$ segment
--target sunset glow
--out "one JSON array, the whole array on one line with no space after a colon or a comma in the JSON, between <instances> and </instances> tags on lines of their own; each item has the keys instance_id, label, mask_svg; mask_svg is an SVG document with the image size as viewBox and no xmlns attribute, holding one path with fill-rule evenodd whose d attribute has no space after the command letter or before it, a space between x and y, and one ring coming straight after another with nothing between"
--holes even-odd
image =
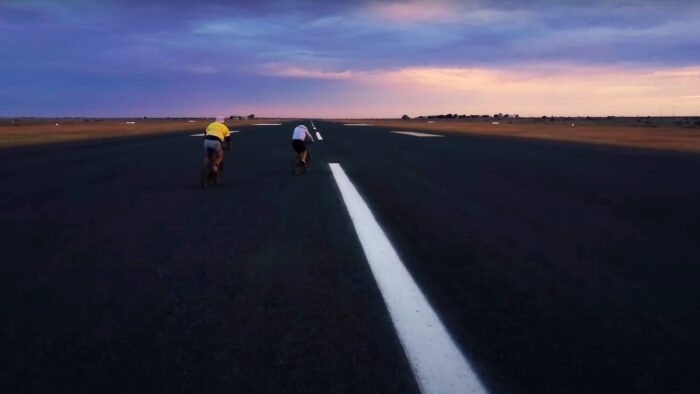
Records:
<instances>
[{"instance_id":1,"label":"sunset glow","mask_svg":"<svg viewBox=\"0 0 700 394\"><path fill-rule=\"evenodd\" d=\"M6 56L0 66L0 116L35 115L162 116L254 113L271 116L354 117L390 117L436 113L518 113L522 115L700 115L700 24L700 5L695 1L575 2L554 5L543 1L512 3L504 1L377 1L330 5L319 1L262 3L206 1L193 5L171 2L114 0L93 4L78 1L54 2L32 0L0 2L0 46Z\"/></svg>"}]
</instances>

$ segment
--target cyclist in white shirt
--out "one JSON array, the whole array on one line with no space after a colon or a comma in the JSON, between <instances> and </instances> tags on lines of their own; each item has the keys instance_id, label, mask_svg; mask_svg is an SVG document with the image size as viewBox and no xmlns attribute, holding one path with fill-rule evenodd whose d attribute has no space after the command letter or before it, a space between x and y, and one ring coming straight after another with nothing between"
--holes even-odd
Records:
<instances>
[{"instance_id":1,"label":"cyclist in white shirt","mask_svg":"<svg viewBox=\"0 0 700 394\"><path fill-rule=\"evenodd\" d=\"M307 127L303 125L298 125L294 130L292 138L292 145L293 149L297 152L299 160L306 166L308 155L308 150L306 145L306 141L315 142Z\"/></svg>"}]
</instances>

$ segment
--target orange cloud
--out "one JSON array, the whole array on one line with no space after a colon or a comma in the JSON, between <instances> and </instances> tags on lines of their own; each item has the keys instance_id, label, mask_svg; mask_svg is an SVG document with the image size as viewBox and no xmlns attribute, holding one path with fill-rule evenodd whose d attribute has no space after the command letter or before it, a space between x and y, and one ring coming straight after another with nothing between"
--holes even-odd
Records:
<instances>
[{"instance_id":1,"label":"orange cloud","mask_svg":"<svg viewBox=\"0 0 700 394\"><path fill-rule=\"evenodd\" d=\"M679 115L696 115L700 113L697 103L697 93L700 89L700 66L675 68L648 68L617 66L592 66L549 64L548 65L492 68L478 67L412 67L395 70L357 71L327 71L292 67L268 69L273 75L303 78L342 80L352 82L344 85L344 94L336 94L337 102L317 102L299 103L299 109L310 108L329 116L396 116L406 112L412 115L449 112L470 113L518 113L524 116L557 115L658 115L660 111L668 115L673 111Z\"/></svg>"},{"instance_id":2,"label":"orange cloud","mask_svg":"<svg viewBox=\"0 0 700 394\"><path fill-rule=\"evenodd\" d=\"M482 112L501 111L533 115L543 114L600 115L606 114L627 115L653 115L666 108L669 114L672 109L679 114L698 114L700 108L688 100L700 89L700 67L653 69L639 69L609 66L601 67L552 65L544 67L506 68L410 68L366 75L364 82L392 88L401 95L414 94L434 98L435 102L468 112L471 107ZM432 111L441 112L437 107Z\"/></svg>"}]
</instances>

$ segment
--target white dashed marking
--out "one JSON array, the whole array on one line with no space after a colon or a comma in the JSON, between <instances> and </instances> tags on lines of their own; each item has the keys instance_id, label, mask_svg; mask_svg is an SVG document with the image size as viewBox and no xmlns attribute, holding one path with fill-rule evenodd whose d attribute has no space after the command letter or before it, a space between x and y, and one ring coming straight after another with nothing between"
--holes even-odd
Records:
<instances>
[{"instance_id":1,"label":"white dashed marking","mask_svg":"<svg viewBox=\"0 0 700 394\"><path fill-rule=\"evenodd\" d=\"M194 137L200 137L205 136L205 133L198 133L196 134L192 134L189 136ZM235 133L239 133L241 131L239 130L231 130L230 132L231 134Z\"/></svg>"},{"instance_id":2,"label":"white dashed marking","mask_svg":"<svg viewBox=\"0 0 700 394\"><path fill-rule=\"evenodd\" d=\"M444 137L444 135L431 134L416 132L395 131L394 131L391 131L391 133L401 134L405 135L409 135L417 137Z\"/></svg>"}]
</instances>

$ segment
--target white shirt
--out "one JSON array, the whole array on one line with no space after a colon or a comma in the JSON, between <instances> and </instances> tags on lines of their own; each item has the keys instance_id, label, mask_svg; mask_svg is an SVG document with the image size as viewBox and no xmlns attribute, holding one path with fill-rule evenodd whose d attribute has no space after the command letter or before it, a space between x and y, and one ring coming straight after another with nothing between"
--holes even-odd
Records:
<instances>
[{"instance_id":1,"label":"white shirt","mask_svg":"<svg viewBox=\"0 0 700 394\"><path fill-rule=\"evenodd\" d=\"M302 125L300 125L295 128L293 133L292 140L301 140L303 141L307 139L307 138L314 142L314 140L312 136L309 132L306 126Z\"/></svg>"}]
</instances>

